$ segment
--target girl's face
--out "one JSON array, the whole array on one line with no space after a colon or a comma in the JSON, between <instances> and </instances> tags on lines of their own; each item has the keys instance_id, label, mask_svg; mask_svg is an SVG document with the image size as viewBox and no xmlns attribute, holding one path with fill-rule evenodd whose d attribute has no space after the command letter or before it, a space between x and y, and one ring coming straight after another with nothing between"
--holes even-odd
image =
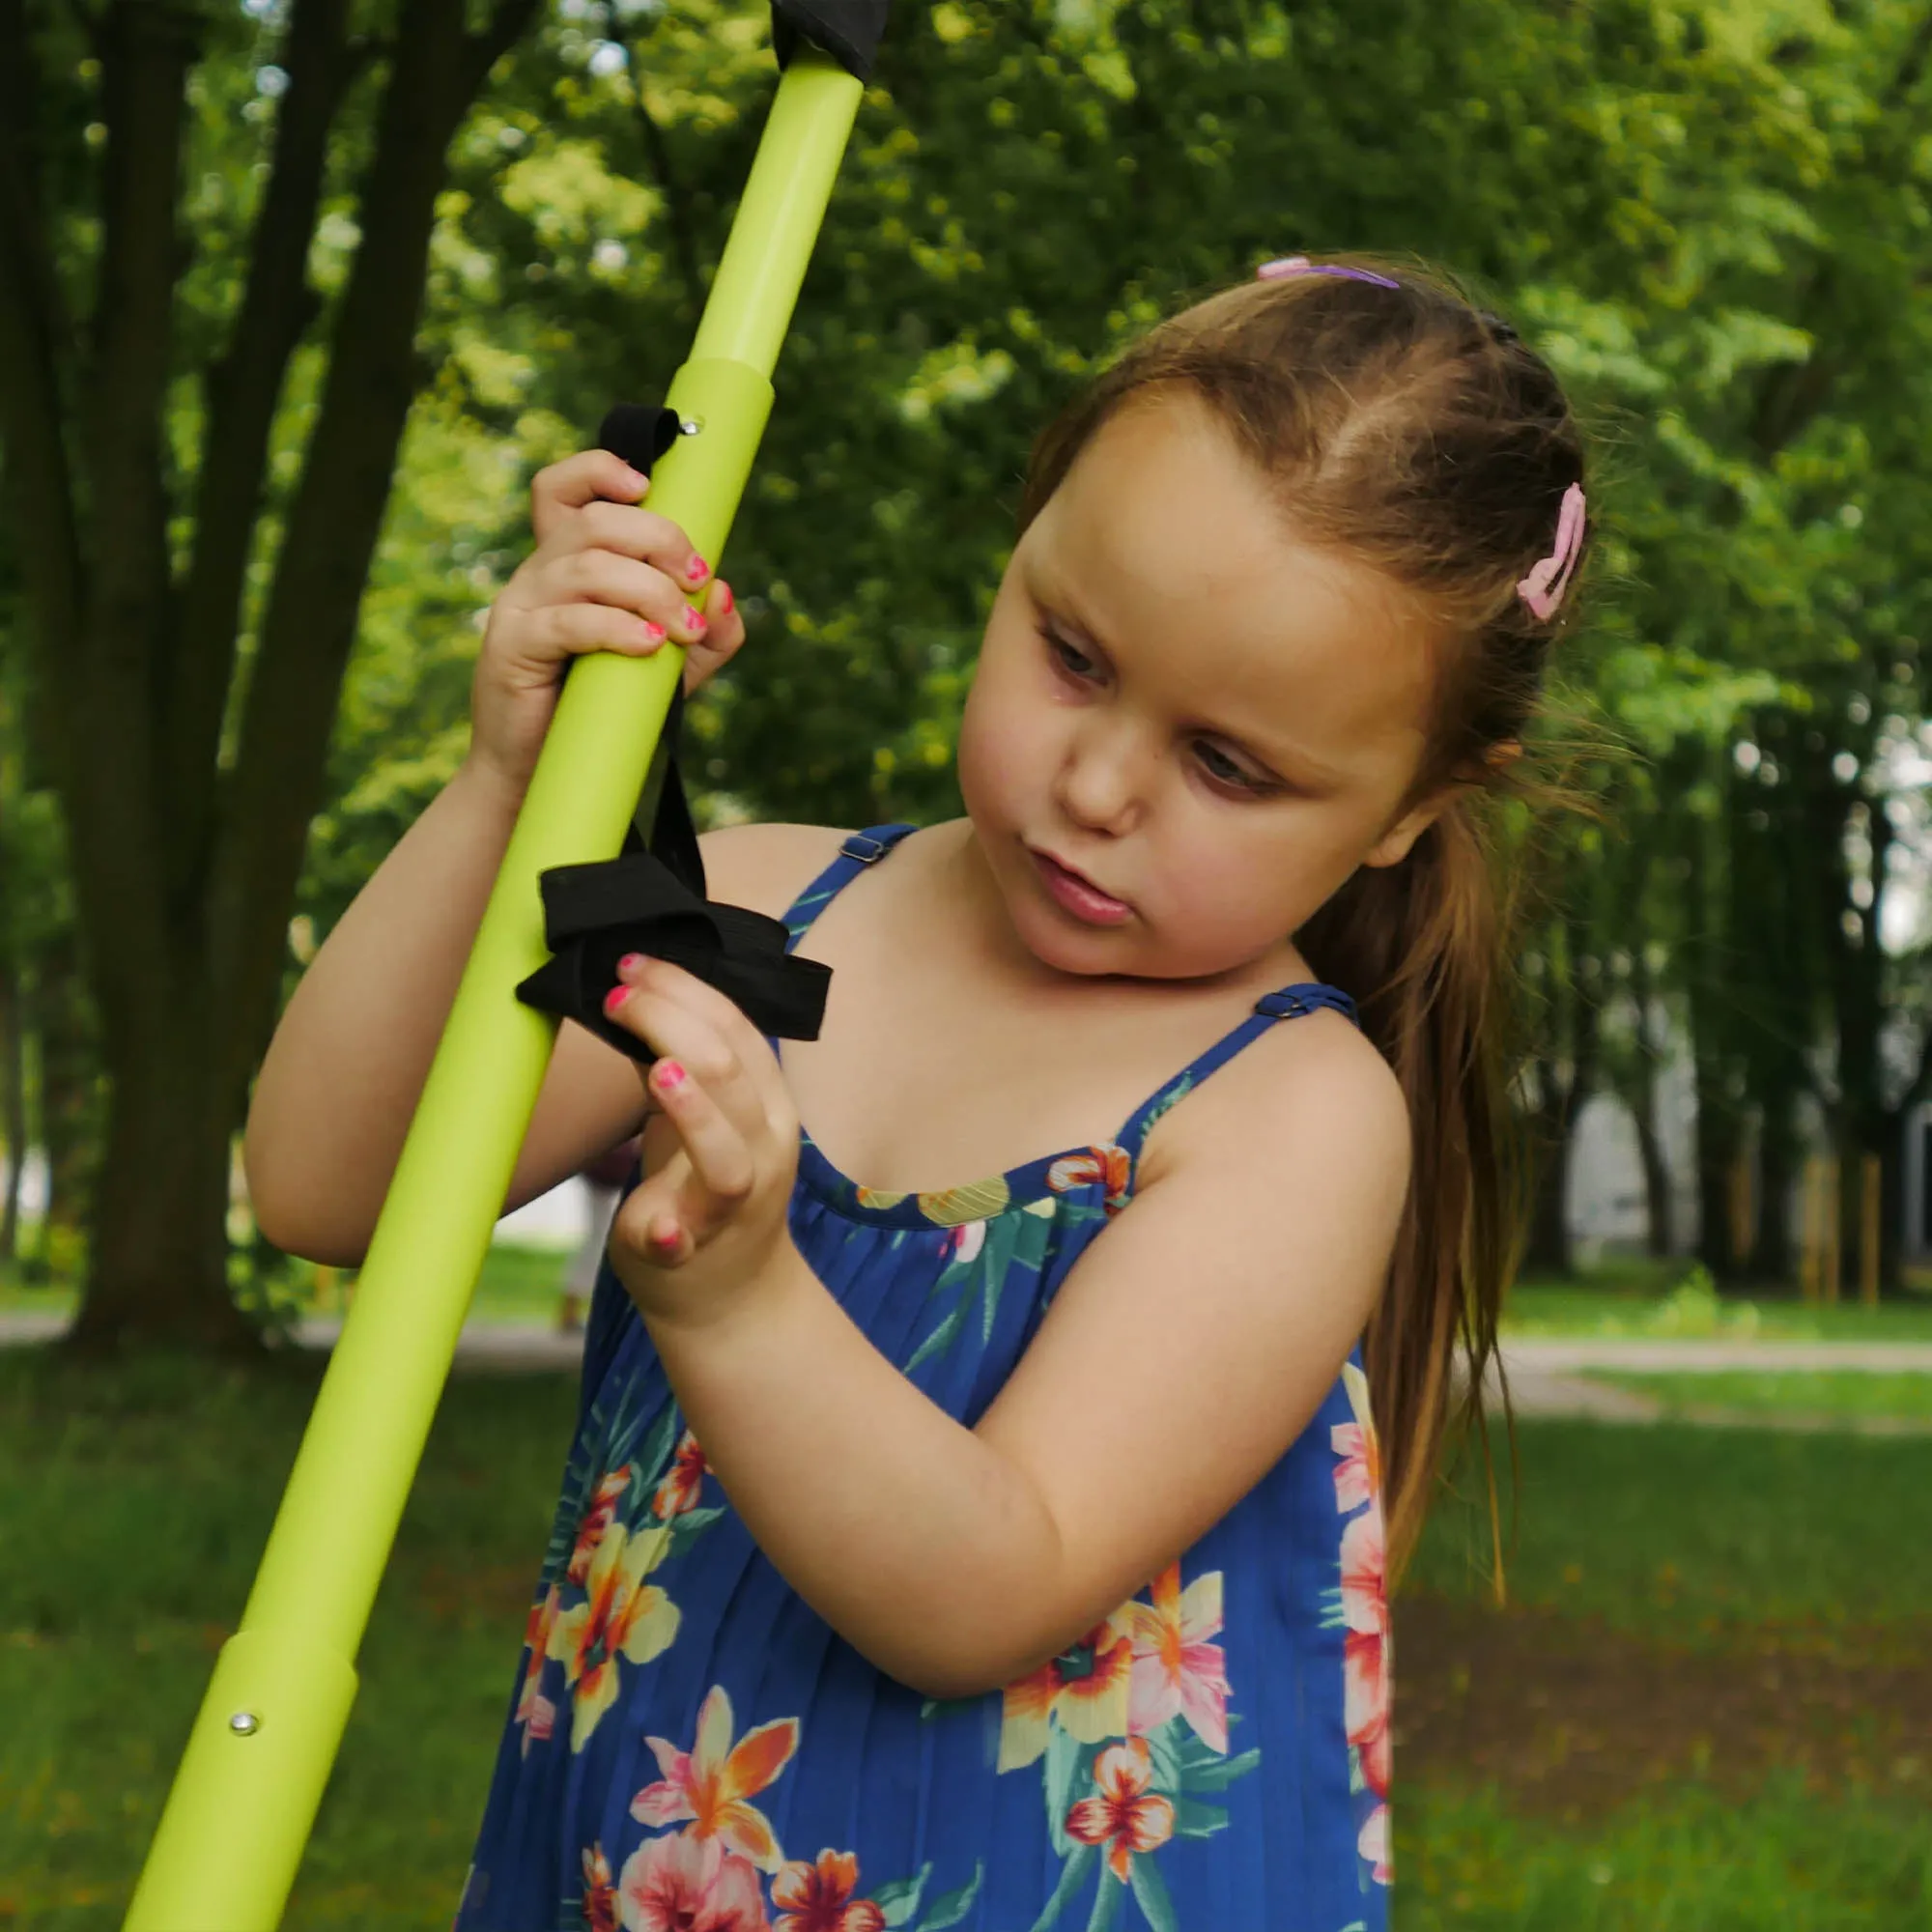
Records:
<instances>
[{"instance_id":1,"label":"girl's face","mask_svg":"<svg viewBox=\"0 0 1932 1932\"><path fill-rule=\"evenodd\" d=\"M1441 805L1424 805L1391 822L1423 756L1429 648L1423 618L1396 585L1374 571L1300 543L1229 433L1193 398L1166 396L1127 406L1095 435L1015 550L991 614L962 723L957 770L980 858L1024 954L1059 973L1199 980L1289 959L1291 935L1361 866L1398 863ZM1087 923L1051 893L1034 855L1050 854L1132 909L1118 924Z\"/></svg>"}]
</instances>

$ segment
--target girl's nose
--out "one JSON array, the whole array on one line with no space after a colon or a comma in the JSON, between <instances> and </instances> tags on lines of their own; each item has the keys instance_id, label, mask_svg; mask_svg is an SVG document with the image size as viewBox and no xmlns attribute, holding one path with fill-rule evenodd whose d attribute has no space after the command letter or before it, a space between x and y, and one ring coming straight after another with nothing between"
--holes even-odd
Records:
<instances>
[{"instance_id":1,"label":"girl's nose","mask_svg":"<svg viewBox=\"0 0 1932 1932\"><path fill-rule=\"evenodd\" d=\"M1125 830L1142 801L1151 769L1123 732L1090 733L1068 748L1060 775L1059 801L1069 821L1098 832L1114 834Z\"/></svg>"}]
</instances>

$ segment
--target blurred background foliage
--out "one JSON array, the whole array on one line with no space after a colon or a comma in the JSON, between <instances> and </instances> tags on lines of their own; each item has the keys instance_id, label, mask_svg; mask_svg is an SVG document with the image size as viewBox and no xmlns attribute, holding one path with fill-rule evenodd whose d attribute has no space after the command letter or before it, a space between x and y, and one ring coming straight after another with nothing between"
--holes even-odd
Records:
<instances>
[{"instance_id":1,"label":"blurred background foliage","mask_svg":"<svg viewBox=\"0 0 1932 1932\"><path fill-rule=\"evenodd\" d=\"M1541 922L1523 963L1544 1022L1520 1090L1544 1151L1533 1264L1570 1265L1561 1206L1570 1140L1583 1101L1613 1093L1639 1122L1659 1248L1671 1238L1657 1080L1672 1055L1694 1067L1700 1258L1720 1283L1790 1277L1789 1186L1807 1144L1883 1158L1888 1230L1899 1225L1901 1121L1928 1091L1926 515L1929 10L1901 0L1617 0L1562 9L1486 0L949 2L895 17L777 376L778 409L724 566L752 618L749 648L691 707L686 764L701 824L746 815L845 824L957 813L950 750L1035 433L1130 334L1173 307L1287 251L1363 247L1433 259L1517 324L1561 372L1595 436L1593 622L1561 665L1550 731L1604 807L1545 841ZM458 124L433 208L409 409L299 867L285 878L286 982L464 751L469 679L482 615L527 546L526 484L535 468L589 441L609 403L661 394L691 335L772 90L763 9L715 0L555 0L518 30ZM52 1232L84 1242L88 1200L120 1184L98 1157L112 1066L82 985L57 769L38 732L19 516L0 537L0 947L4 952L9 1128L56 1152ZM262 204L303 0L176 7L191 31L160 470L178 576L190 559L210 381L264 245ZM319 418L363 226L387 69L424 0L338 8L353 50L307 237L306 307L277 397L250 546L221 757L238 757L248 674ZM36 110L49 234L71 315L93 314L102 256L103 26L117 11L12 0L46 84ZM1746 1156L1762 1179L1743 1241L1726 1192Z\"/></svg>"}]
</instances>

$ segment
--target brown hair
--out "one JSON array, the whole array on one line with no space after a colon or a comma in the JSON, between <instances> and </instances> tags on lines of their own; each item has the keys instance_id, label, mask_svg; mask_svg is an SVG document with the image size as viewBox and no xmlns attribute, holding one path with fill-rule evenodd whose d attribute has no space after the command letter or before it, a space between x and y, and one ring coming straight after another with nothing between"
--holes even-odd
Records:
<instances>
[{"instance_id":1,"label":"brown hair","mask_svg":"<svg viewBox=\"0 0 1932 1932\"><path fill-rule=\"evenodd\" d=\"M1397 866L1359 868L1295 935L1315 970L1357 999L1364 1030L1390 1062L1407 1096L1413 1142L1412 1177L1386 1285L1367 1331L1365 1354L1386 1473L1390 1576L1397 1577L1420 1530L1448 1435L1473 1423L1488 1456L1481 1393L1495 1353L1497 1317L1522 1229L1522 1151L1507 1092L1516 1049L1515 907L1496 850L1506 799L1546 797L1496 748L1520 742L1536 710L1551 642L1574 620L1575 587L1550 621L1538 620L1516 586L1553 547L1563 495L1584 477L1583 440L1551 369L1502 321L1478 309L1438 272L1352 253L1327 262L1373 271L1398 285L1312 273L1243 283L1178 313L1129 348L1037 441L1021 505L1024 531L1100 427L1126 404L1180 390L1205 401L1273 487L1298 535L1368 564L1409 590L1437 623L1440 637L1426 753L1390 823L1445 788L1453 798Z\"/></svg>"}]
</instances>

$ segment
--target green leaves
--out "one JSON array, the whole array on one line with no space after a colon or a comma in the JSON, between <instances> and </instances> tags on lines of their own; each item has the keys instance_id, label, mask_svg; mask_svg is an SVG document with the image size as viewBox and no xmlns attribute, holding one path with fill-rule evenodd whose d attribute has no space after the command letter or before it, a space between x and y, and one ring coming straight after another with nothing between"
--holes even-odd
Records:
<instances>
[{"instance_id":1,"label":"green leaves","mask_svg":"<svg viewBox=\"0 0 1932 1932\"><path fill-rule=\"evenodd\" d=\"M1065 1860L1059 1883L1029 1932L1046 1932L1058 1922L1061 1914L1083 1888L1098 1860L1098 1848L1094 1846L1080 1845L1073 1848Z\"/></svg>"},{"instance_id":2,"label":"green leaves","mask_svg":"<svg viewBox=\"0 0 1932 1932\"><path fill-rule=\"evenodd\" d=\"M933 1867L929 1861L913 1879L891 1882L878 1888L871 1893L871 1900L879 1909L888 1927L904 1925L918 1910L919 1901Z\"/></svg>"}]
</instances>

